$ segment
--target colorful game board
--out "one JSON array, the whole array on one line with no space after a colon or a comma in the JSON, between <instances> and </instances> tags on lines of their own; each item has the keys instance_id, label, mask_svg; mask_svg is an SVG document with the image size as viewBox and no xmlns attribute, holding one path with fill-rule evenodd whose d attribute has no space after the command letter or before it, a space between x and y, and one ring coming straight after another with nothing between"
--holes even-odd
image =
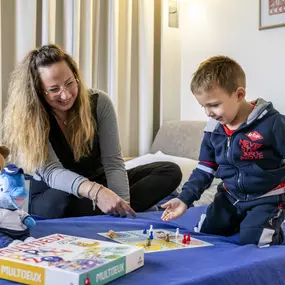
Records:
<instances>
[{"instance_id":1,"label":"colorful game board","mask_svg":"<svg viewBox=\"0 0 285 285\"><path fill-rule=\"evenodd\" d=\"M147 231L144 235L143 230L139 231L124 231L116 232L115 238L110 238L109 233L97 233L100 235L118 242L124 244L133 245L144 248L145 252L148 253L152 252L173 250L182 249L186 249L200 247L209 246L213 245L213 244L191 237L189 244L183 244L182 241L185 235L180 234L177 238L175 232L163 229L154 229L153 232L153 238L151 241L151 245L149 246L146 244L148 243L149 231ZM167 235L169 236L169 241L165 240Z\"/></svg>"}]
</instances>

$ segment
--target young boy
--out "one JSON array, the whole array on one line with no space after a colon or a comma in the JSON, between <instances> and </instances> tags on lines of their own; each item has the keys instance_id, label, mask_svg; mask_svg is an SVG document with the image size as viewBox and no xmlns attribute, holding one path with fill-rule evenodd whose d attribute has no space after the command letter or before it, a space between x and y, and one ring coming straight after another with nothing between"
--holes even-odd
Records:
<instances>
[{"instance_id":1,"label":"young boy","mask_svg":"<svg viewBox=\"0 0 285 285\"><path fill-rule=\"evenodd\" d=\"M191 84L191 90L199 103L211 119L205 128L205 132L200 151L199 164L183 187L181 194L163 205L164 211L161 219L167 221L181 216L194 201L199 199L204 190L209 187L214 177L220 177L223 182L218 187L218 191L213 201L202 216L195 230L199 232L227 236L240 232L240 244L256 244L260 246L281 244L283 240L283 232L281 226L284 219L283 204L285 200L285 169L284 165L285 151L285 117L273 108L272 104L261 99L251 102L245 101L246 89L246 76L240 65L229 57L223 56L217 56L204 61L194 74Z\"/></svg>"}]
</instances>

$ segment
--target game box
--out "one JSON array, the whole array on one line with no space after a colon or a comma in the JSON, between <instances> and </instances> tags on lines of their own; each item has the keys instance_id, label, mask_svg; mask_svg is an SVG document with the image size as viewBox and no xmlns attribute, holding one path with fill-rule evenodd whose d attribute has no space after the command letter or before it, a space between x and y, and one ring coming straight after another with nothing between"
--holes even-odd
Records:
<instances>
[{"instance_id":1,"label":"game box","mask_svg":"<svg viewBox=\"0 0 285 285\"><path fill-rule=\"evenodd\" d=\"M138 247L103 241L72 236L60 234L54 234L12 247L7 247L0 250L0 278L26 284L51 285L58 284L65 285L84 285L105 284L126 274L144 265L144 250Z\"/></svg>"}]
</instances>

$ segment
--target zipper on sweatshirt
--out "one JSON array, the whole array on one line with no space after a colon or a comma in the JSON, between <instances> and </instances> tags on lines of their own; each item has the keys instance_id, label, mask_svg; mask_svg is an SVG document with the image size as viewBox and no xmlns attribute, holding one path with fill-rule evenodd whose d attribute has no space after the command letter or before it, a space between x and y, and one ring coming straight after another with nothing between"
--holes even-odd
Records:
<instances>
[{"instance_id":1,"label":"zipper on sweatshirt","mask_svg":"<svg viewBox=\"0 0 285 285\"><path fill-rule=\"evenodd\" d=\"M243 192L244 192L243 188L241 184L241 173L240 173L238 168L237 167L238 175L238 181L237 179L239 189Z\"/></svg>"},{"instance_id":2,"label":"zipper on sweatshirt","mask_svg":"<svg viewBox=\"0 0 285 285\"><path fill-rule=\"evenodd\" d=\"M230 135L227 139L227 151L226 156L228 160L229 164L230 162L230 153L231 143L231 139Z\"/></svg>"},{"instance_id":3,"label":"zipper on sweatshirt","mask_svg":"<svg viewBox=\"0 0 285 285\"><path fill-rule=\"evenodd\" d=\"M227 141L227 149L226 156L229 163L236 168L238 174L237 185L240 191L244 193L243 188L241 184L241 173L239 171L238 167L236 167L234 163L231 159L231 148L232 136L228 136Z\"/></svg>"}]
</instances>

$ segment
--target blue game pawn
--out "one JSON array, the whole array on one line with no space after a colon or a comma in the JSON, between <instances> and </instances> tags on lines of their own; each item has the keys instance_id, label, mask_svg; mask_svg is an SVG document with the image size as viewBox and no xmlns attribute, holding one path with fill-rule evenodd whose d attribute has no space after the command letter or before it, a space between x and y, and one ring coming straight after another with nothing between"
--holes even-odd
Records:
<instances>
[{"instance_id":1,"label":"blue game pawn","mask_svg":"<svg viewBox=\"0 0 285 285\"><path fill-rule=\"evenodd\" d=\"M149 238L152 240L153 240L153 232L150 232Z\"/></svg>"},{"instance_id":2,"label":"blue game pawn","mask_svg":"<svg viewBox=\"0 0 285 285\"><path fill-rule=\"evenodd\" d=\"M147 234L147 232L146 227L143 231L143 234Z\"/></svg>"}]
</instances>

